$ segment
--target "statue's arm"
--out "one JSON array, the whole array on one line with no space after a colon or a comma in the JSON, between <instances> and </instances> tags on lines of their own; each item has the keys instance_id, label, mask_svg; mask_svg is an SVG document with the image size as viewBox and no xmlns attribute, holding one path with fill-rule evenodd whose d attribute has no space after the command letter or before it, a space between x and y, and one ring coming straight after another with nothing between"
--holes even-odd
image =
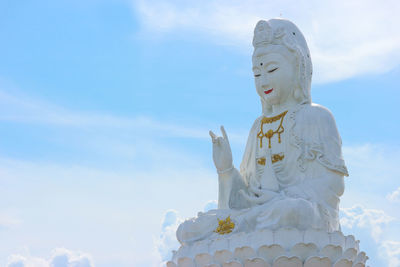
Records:
<instances>
[{"instance_id":1,"label":"statue's arm","mask_svg":"<svg viewBox=\"0 0 400 267\"><path fill-rule=\"evenodd\" d=\"M325 108L318 105L314 105L302 111L296 122L298 126L296 133L304 143L302 145L302 154L303 170L305 179L296 187L287 189L289 195L303 194L303 191L311 200L320 204L326 211L330 217L329 221L333 229L338 229L338 211L339 199L344 191L344 176L347 176L347 170L342 156L341 143L341 139L333 116L330 111Z\"/></svg>"},{"instance_id":2,"label":"statue's arm","mask_svg":"<svg viewBox=\"0 0 400 267\"><path fill-rule=\"evenodd\" d=\"M303 157L309 161L316 161L328 169L343 176L348 176L348 172L342 156L342 145L341 138L337 129L334 117L330 111L324 107L314 104L306 110L304 118L304 123L307 127L303 129L303 137L305 150L303 152Z\"/></svg>"},{"instance_id":3,"label":"statue's arm","mask_svg":"<svg viewBox=\"0 0 400 267\"><path fill-rule=\"evenodd\" d=\"M237 169L233 167L232 169L228 171L223 173L219 173L218 177L219 183L218 207L218 208L222 209L235 208L240 208L243 206L241 202L243 202L239 194L239 190L246 190L247 187L241 175Z\"/></svg>"},{"instance_id":4,"label":"statue's arm","mask_svg":"<svg viewBox=\"0 0 400 267\"><path fill-rule=\"evenodd\" d=\"M240 175L233 165L232 154L230 145L228 137L225 130L223 126L221 126L222 137L217 137L211 130L209 133L212 139L213 149L213 160L218 173L219 187L218 204L218 208L223 209L229 208L229 203L232 191L237 180L238 180L237 176Z\"/></svg>"}]
</instances>

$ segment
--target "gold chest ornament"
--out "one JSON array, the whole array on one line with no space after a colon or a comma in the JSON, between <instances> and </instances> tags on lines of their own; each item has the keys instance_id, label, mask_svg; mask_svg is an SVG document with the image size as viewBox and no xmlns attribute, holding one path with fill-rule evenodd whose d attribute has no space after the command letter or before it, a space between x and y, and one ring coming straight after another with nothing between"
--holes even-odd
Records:
<instances>
[{"instance_id":1,"label":"gold chest ornament","mask_svg":"<svg viewBox=\"0 0 400 267\"><path fill-rule=\"evenodd\" d=\"M280 114L273 117L266 117L262 118L261 123L260 130L257 135L258 140L259 138L260 144L260 148L262 148L263 144L263 139L265 136L268 140L268 148L271 148L271 141L272 137L276 134L278 135L278 143L281 143L281 135L284 131L283 122L284 118L288 111L284 111L284 112ZM270 124L279 120L280 120L280 123L278 127L275 131L271 129L269 130L265 133L264 132L263 128L264 124ZM281 153L279 154L272 154L271 159L272 163L275 163L279 161L283 160L285 154ZM265 165L266 164L266 160L263 156L263 158L258 158L257 163L261 165Z\"/></svg>"},{"instance_id":2,"label":"gold chest ornament","mask_svg":"<svg viewBox=\"0 0 400 267\"><path fill-rule=\"evenodd\" d=\"M257 139L258 137L260 141L260 148L262 148L262 140L264 137L268 138L269 145L268 148L271 148L271 138L276 134L278 134L278 142L281 143L281 135L284 131L284 127L282 126L283 122L283 120L288 111L284 111L284 112L280 114L273 117L266 117L262 118L261 123L260 131L257 135ZM277 129L274 131L271 129L266 132L268 133L264 133L263 128L264 124L270 124L279 120L280 120L280 123Z\"/></svg>"}]
</instances>

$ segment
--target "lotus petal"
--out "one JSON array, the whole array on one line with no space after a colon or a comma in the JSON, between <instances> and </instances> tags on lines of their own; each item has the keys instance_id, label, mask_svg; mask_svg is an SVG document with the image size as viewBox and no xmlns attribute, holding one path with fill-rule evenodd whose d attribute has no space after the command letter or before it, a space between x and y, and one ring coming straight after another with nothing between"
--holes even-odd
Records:
<instances>
[{"instance_id":1,"label":"lotus petal","mask_svg":"<svg viewBox=\"0 0 400 267\"><path fill-rule=\"evenodd\" d=\"M298 230L294 228L282 228L277 230L274 234L274 239L276 244L280 245L285 249L289 249L294 245L300 242L302 242L303 238L303 233Z\"/></svg>"},{"instance_id":2,"label":"lotus petal","mask_svg":"<svg viewBox=\"0 0 400 267\"><path fill-rule=\"evenodd\" d=\"M253 259L247 259L244 264L244 267L271 267L271 265L263 260L264 259L259 258L255 258Z\"/></svg>"},{"instance_id":3,"label":"lotus petal","mask_svg":"<svg viewBox=\"0 0 400 267\"><path fill-rule=\"evenodd\" d=\"M202 253L197 255L196 254L195 259L194 258L197 267L202 267L207 265L213 262L213 258L210 254L206 253Z\"/></svg>"},{"instance_id":4,"label":"lotus petal","mask_svg":"<svg viewBox=\"0 0 400 267\"><path fill-rule=\"evenodd\" d=\"M308 230L306 230L304 234L304 243L314 243L318 246L316 247L323 247L329 244L329 235L325 232L320 230L310 229Z\"/></svg>"},{"instance_id":5,"label":"lotus petal","mask_svg":"<svg viewBox=\"0 0 400 267\"><path fill-rule=\"evenodd\" d=\"M236 248L234 252L234 257L242 261L243 262L247 259L252 258L256 256L256 253L252 248L245 246L246 247Z\"/></svg>"},{"instance_id":6,"label":"lotus petal","mask_svg":"<svg viewBox=\"0 0 400 267\"><path fill-rule=\"evenodd\" d=\"M290 253L290 254L298 257L304 261L304 260L313 255L317 255L318 253L318 249L315 244L311 243L306 244L302 243L298 243L291 248Z\"/></svg>"},{"instance_id":7,"label":"lotus petal","mask_svg":"<svg viewBox=\"0 0 400 267\"><path fill-rule=\"evenodd\" d=\"M345 259L340 259L340 260L336 262L333 266L334 267L352 267L353 262L349 260Z\"/></svg>"},{"instance_id":8,"label":"lotus petal","mask_svg":"<svg viewBox=\"0 0 400 267\"><path fill-rule=\"evenodd\" d=\"M356 258L357 254L357 250L353 248L349 248L343 253L342 257L343 259L347 259L351 261L354 261Z\"/></svg>"},{"instance_id":9,"label":"lotus petal","mask_svg":"<svg viewBox=\"0 0 400 267\"><path fill-rule=\"evenodd\" d=\"M227 250L218 250L220 251L216 251L213 258L215 259L213 260L217 263L223 264L225 262L231 261L233 258L233 253Z\"/></svg>"},{"instance_id":10,"label":"lotus petal","mask_svg":"<svg viewBox=\"0 0 400 267\"><path fill-rule=\"evenodd\" d=\"M326 257L331 258L329 259L333 262L335 262L341 257L342 253L342 247L338 246L330 245L326 245L320 252L320 254Z\"/></svg>"},{"instance_id":11,"label":"lotus petal","mask_svg":"<svg viewBox=\"0 0 400 267\"><path fill-rule=\"evenodd\" d=\"M281 246L277 245L272 245L268 246L262 246L258 249L258 253L257 254L266 261L271 263L274 259L285 254L285 251Z\"/></svg>"},{"instance_id":12,"label":"lotus petal","mask_svg":"<svg viewBox=\"0 0 400 267\"><path fill-rule=\"evenodd\" d=\"M240 262L236 261L231 261L233 262L227 262L222 264L222 267L243 267L243 266Z\"/></svg>"},{"instance_id":13,"label":"lotus petal","mask_svg":"<svg viewBox=\"0 0 400 267\"><path fill-rule=\"evenodd\" d=\"M357 256L355 260L355 263L360 263L358 262L364 263L366 262L368 258L365 253L366 252L360 252Z\"/></svg>"},{"instance_id":14,"label":"lotus petal","mask_svg":"<svg viewBox=\"0 0 400 267\"><path fill-rule=\"evenodd\" d=\"M263 230L262 230L258 233L252 235L251 240L251 244L256 248L265 245L270 245L274 244L273 239L273 232L269 230L265 229Z\"/></svg>"},{"instance_id":15,"label":"lotus petal","mask_svg":"<svg viewBox=\"0 0 400 267\"><path fill-rule=\"evenodd\" d=\"M360 241L358 240L356 240L355 248L358 252L360 250L359 247L359 245Z\"/></svg>"},{"instance_id":16,"label":"lotus petal","mask_svg":"<svg viewBox=\"0 0 400 267\"><path fill-rule=\"evenodd\" d=\"M166 264L167 267L177 267L177 266L174 262L170 261L169 260Z\"/></svg>"},{"instance_id":17,"label":"lotus petal","mask_svg":"<svg viewBox=\"0 0 400 267\"><path fill-rule=\"evenodd\" d=\"M236 234L232 236L229 242L230 246L231 249L232 247L232 251L235 248L239 247L248 246L249 244L249 235L243 232Z\"/></svg>"},{"instance_id":18,"label":"lotus petal","mask_svg":"<svg viewBox=\"0 0 400 267\"><path fill-rule=\"evenodd\" d=\"M345 245L345 249L351 248L355 248L356 246L356 241L353 235L348 235L350 236L346 236Z\"/></svg>"},{"instance_id":19,"label":"lotus petal","mask_svg":"<svg viewBox=\"0 0 400 267\"><path fill-rule=\"evenodd\" d=\"M174 256L174 260L176 258L182 258L188 256L186 255L190 255L190 247L185 245L184 245L182 246L181 246Z\"/></svg>"},{"instance_id":20,"label":"lotus petal","mask_svg":"<svg viewBox=\"0 0 400 267\"><path fill-rule=\"evenodd\" d=\"M303 267L302 260L297 257L293 257L281 256L274 261L273 267Z\"/></svg>"},{"instance_id":21,"label":"lotus petal","mask_svg":"<svg viewBox=\"0 0 400 267\"><path fill-rule=\"evenodd\" d=\"M332 264L331 260L327 257L322 257L314 256L307 259L304 264L304 267L331 267L332 265Z\"/></svg>"},{"instance_id":22,"label":"lotus petal","mask_svg":"<svg viewBox=\"0 0 400 267\"><path fill-rule=\"evenodd\" d=\"M338 231L337 231L330 233L330 243L333 245L340 246L344 248L345 246L345 238L342 232Z\"/></svg>"},{"instance_id":23,"label":"lotus petal","mask_svg":"<svg viewBox=\"0 0 400 267\"><path fill-rule=\"evenodd\" d=\"M193 244L191 251L195 251L197 253L195 254L204 253L208 253L209 249L209 240L201 240L203 241L199 241Z\"/></svg>"},{"instance_id":24,"label":"lotus petal","mask_svg":"<svg viewBox=\"0 0 400 267\"><path fill-rule=\"evenodd\" d=\"M217 239L210 243L209 249L209 253L212 254L214 254L216 251L221 250L228 249L228 239L226 238L222 239Z\"/></svg>"},{"instance_id":25,"label":"lotus petal","mask_svg":"<svg viewBox=\"0 0 400 267\"><path fill-rule=\"evenodd\" d=\"M187 257L182 257L184 258L179 258L178 261L178 267L195 267L195 265L192 259L191 259Z\"/></svg>"}]
</instances>

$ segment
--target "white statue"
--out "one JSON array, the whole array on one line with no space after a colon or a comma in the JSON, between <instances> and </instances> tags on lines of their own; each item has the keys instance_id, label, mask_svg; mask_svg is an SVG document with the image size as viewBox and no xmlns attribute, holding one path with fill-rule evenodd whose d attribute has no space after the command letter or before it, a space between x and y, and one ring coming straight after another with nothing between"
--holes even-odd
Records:
<instances>
[{"instance_id":1,"label":"white statue","mask_svg":"<svg viewBox=\"0 0 400 267\"><path fill-rule=\"evenodd\" d=\"M219 189L218 210L202 213L180 225L177 232L178 240L183 244L189 244L201 240L217 236L222 233L251 232L264 229L276 230L286 226L301 230L314 229L329 233L340 230L338 213L339 197L343 194L344 188L343 177L348 175L342 156L341 147L341 140L332 115L329 110L319 105L311 103L310 89L311 85L312 65L309 50L302 34L296 26L288 20L272 19L268 21L259 21L255 28L253 41L254 51L252 59L256 89L262 104L262 115L256 119L250 131L243 159L239 171L232 165L232 155L228 137L222 126L222 137L218 137L210 130L213 146L213 157L219 179ZM229 223L223 231L221 221L226 219Z\"/></svg>"},{"instance_id":2,"label":"white statue","mask_svg":"<svg viewBox=\"0 0 400 267\"><path fill-rule=\"evenodd\" d=\"M255 29L253 42L254 50L252 61L256 88L262 102L262 115L256 119L250 131L243 159L239 171L233 166L231 149L225 129L221 126L222 138L210 131L213 147L213 157L219 179L219 190L218 209L204 213L200 212L197 217L185 221L178 227L177 236L182 245L167 263L167 267L219 267L223 266L250 267L316 266L321 267L364 267L368 258L365 253L359 250L359 244L352 235L344 236L340 229L338 212L339 198L344 192L344 176L348 176L341 152L341 141L332 114L324 107L311 103L310 91L312 71L312 66L309 51L303 35L295 25L289 21L280 19L258 22Z\"/></svg>"}]
</instances>

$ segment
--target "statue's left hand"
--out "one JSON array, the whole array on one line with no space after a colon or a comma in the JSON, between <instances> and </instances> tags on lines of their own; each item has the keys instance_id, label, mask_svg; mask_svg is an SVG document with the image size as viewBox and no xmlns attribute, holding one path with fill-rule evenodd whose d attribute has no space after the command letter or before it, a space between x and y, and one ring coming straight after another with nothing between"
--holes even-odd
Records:
<instances>
[{"instance_id":1,"label":"statue's left hand","mask_svg":"<svg viewBox=\"0 0 400 267\"><path fill-rule=\"evenodd\" d=\"M263 204L269 201L270 200L274 197L278 195L278 193L270 190L264 189L260 189L256 187L250 185L248 189L249 193L245 192L242 188L239 192L246 200L252 203L257 204Z\"/></svg>"},{"instance_id":2,"label":"statue's left hand","mask_svg":"<svg viewBox=\"0 0 400 267\"><path fill-rule=\"evenodd\" d=\"M227 134L223 126L221 126L222 137L217 137L211 130L209 133L212 139L213 147L213 157L214 163L219 173L232 169L233 165L232 162L232 154Z\"/></svg>"}]
</instances>

